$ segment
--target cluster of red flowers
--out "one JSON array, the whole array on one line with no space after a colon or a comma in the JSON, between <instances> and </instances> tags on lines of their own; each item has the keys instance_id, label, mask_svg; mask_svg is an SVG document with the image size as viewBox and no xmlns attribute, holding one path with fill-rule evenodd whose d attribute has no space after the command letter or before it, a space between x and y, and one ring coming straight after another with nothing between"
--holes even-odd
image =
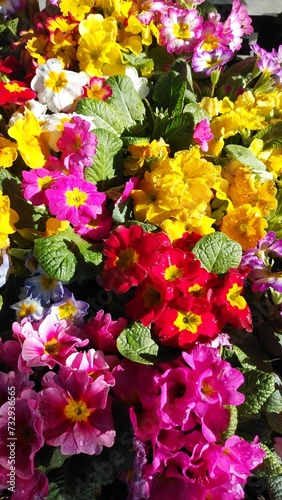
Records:
<instances>
[{"instance_id":1,"label":"cluster of red flowers","mask_svg":"<svg viewBox=\"0 0 282 500\"><path fill-rule=\"evenodd\" d=\"M197 341L204 341L215 338L226 324L237 328L251 331L252 326L250 310L242 294L245 274L235 269L231 269L222 277L204 269L191 250L198 239L198 235L193 233L172 243L164 233L148 233L136 224L128 228L121 226L114 230L105 241L104 248L105 261L103 275L103 285L106 290L121 294L134 287L134 297L126 303L126 316L133 320L139 321L145 326L152 324L152 332L162 344L173 347L189 348Z\"/></svg>"}]
</instances>

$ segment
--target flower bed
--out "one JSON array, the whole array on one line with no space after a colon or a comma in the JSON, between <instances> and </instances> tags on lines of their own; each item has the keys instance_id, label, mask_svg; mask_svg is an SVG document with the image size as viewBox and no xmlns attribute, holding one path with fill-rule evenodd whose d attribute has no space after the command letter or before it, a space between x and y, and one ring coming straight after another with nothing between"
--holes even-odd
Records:
<instances>
[{"instance_id":1,"label":"flower bed","mask_svg":"<svg viewBox=\"0 0 282 500\"><path fill-rule=\"evenodd\" d=\"M2 3L0 81L1 131L0 141L1 343L0 498L22 499L70 499L187 500L281 499L282 483L282 353L281 292L282 232L281 228L282 122L282 46L269 52L257 43L250 47L253 55L242 60L236 55L254 28L245 7L235 0L226 19L222 19L212 4L202 0L188 2L101 0L53 0L45 5L17 0Z\"/></svg>"}]
</instances>

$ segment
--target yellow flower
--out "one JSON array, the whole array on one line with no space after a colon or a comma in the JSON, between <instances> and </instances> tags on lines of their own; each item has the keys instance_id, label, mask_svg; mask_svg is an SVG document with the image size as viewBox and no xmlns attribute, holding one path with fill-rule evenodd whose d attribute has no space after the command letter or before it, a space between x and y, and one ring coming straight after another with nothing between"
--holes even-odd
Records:
<instances>
[{"instance_id":1,"label":"yellow flower","mask_svg":"<svg viewBox=\"0 0 282 500\"><path fill-rule=\"evenodd\" d=\"M74 33L64 33L57 28L56 31L50 35L50 41L46 47L46 55L48 59L54 57L60 60L65 68L68 69L76 60L76 51L77 41Z\"/></svg>"},{"instance_id":2,"label":"yellow flower","mask_svg":"<svg viewBox=\"0 0 282 500\"><path fill-rule=\"evenodd\" d=\"M6 168L11 167L13 163L17 157L17 144L10 141L9 140L4 138L5 137L0 137L0 167L2 167Z\"/></svg>"},{"instance_id":3,"label":"yellow flower","mask_svg":"<svg viewBox=\"0 0 282 500\"><path fill-rule=\"evenodd\" d=\"M125 175L134 175L138 171L139 174L141 168L150 168L150 164L155 160L159 158L167 158L170 151L169 145L161 138L161 139L150 142L143 141L138 143L134 144L128 146L128 150L132 156L126 158L124 163L125 169Z\"/></svg>"},{"instance_id":4,"label":"yellow flower","mask_svg":"<svg viewBox=\"0 0 282 500\"><path fill-rule=\"evenodd\" d=\"M46 57L45 50L46 46L49 41L49 37L46 35L42 34L38 34L38 35L31 38L27 41L26 45L26 49L29 53L33 59L37 60L38 65L39 64L44 64L46 61Z\"/></svg>"},{"instance_id":5,"label":"yellow flower","mask_svg":"<svg viewBox=\"0 0 282 500\"><path fill-rule=\"evenodd\" d=\"M266 233L265 229L267 226L267 222L262 216L261 212L257 207L253 207L249 204L244 204L239 207L232 210L226 215L223 218L221 229L222 232L226 234L232 239L240 243L244 251L245 250L256 247L257 241L263 238Z\"/></svg>"},{"instance_id":6,"label":"yellow flower","mask_svg":"<svg viewBox=\"0 0 282 500\"><path fill-rule=\"evenodd\" d=\"M102 31L98 31L96 34L85 33L79 40L79 46L77 52L77 58L80 63L80 69L86 72L90 77L97 76L103 76L103 69L104 65L116 65L122 63L120 49L117 43L108 41L106 32Z\"/></svg>"},{"instance_id":7,"label":"yellow flower","mask_svg":"<svg viewBox=\"0 0 282 500\"><path fill-rule=\"evenodd\" d=\"M60 232L65 230L69 225L69 222L67 221L60 221L55 218L49 218L46 222L46 230L44 234L43 232L43 236L52 236L56 235Z\"/></svg>"},{"instance_id":8,"label":"yellow flower","mask_svg":"<svg viewBox=\"0 0 282 500\"><path fill-rule=\"evenodd\" d=\"M35 116L30 110L26 109L24 115L17 119L15 123L8 129L8 134L17 141L18 150L27 166L37 169L43 167L49 155L49 151L45 143L46 135L42 130L38 121Z\"/></svg>"},{"instance_id":9,"label":"yellow flower","mask_svg":"<svg viewBox=\"0 0 282 500\"><path fill-rule=\"evenodd\" d=\"M200 105L204 110L208 112L211 118L213 118L219 115L220 111L220 101L216 98L205 97L201 100Z\"/></svg>"},{"instance_id":10,"label":"yellow flower","mask_svg":"<svg viewBox=\"0 0 282 500\"><path fill-rule=\"evenodd\" d=\"M171 241L181 238L186 232L195 232L202 235L210 234L216 230L211 226L214 224L215 220L207 215L206 212L210 212L209 211L207 204L203 202L200 206L190 212L186 212L186 220L178 220L168 219L161 223L161 229L168 235Z\"/></svg>"},{"instance_id":11,"label":"yellow flower","mask_svg":"<svg viewBox=\"0 0 282 500\"><path fill-rule=\"evenodd\" d=\"M84 19L86 14L90 11L93 6L94 2L93 0L83 0L83 2L80 1L82 0L60 0L59 5L59 7L62 13L66 18L70 12L74 19L81 21Z\"/></svg>"},{"instance_id":12,"label":"yellow flower","mask_svg":"<svg viewBox=\"0 0 282 500\"><path fill-rule=\"evenodd\" d=\"M0 191L0 248L7 248L9 245L9 240L8 235L13 233L17 230L14 225L19 219L17 212L10 208L10 200L8 196L2 194L2 191Z\"/></svg>"}]
</instances>

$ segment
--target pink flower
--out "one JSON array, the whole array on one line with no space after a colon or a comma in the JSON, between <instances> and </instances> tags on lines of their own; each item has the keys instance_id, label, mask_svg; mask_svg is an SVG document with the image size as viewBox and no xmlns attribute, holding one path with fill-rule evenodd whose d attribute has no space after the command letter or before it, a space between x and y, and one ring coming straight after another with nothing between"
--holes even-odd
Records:
<instances>
[{"instance_id":1,"label":"pink flower","mask_svg":"<svg viewBox=\"0 0 282 500\"><path fill-rule=\"evenodd\" d=\"M160 41L161 45L166 46L167 53L174 53L179 54L182 52L191 52L199 36L200 38L203 19L198 13L196 9L192 9L188 10L184 9L180 9L173 7L168 7L162 15L161 18L162 27L160 29Z\"/></svg>"},{"instance_id":2,"label":"pink flower","mask_svg":"<svg viewBox=\"0 0 282 500\"><path fill-rule=\"evenodd\" d=\"M113 224L113 220L111 215L107 208L102 207L102 213L95 218L91 219L87 224L81 224L74 227L74 231L85 239L90 240L97 241L101 241L105 238L108 237L111 230Z\"/></svg>"},{"instance_id":3,"label":"pink flower","mask_svg":"<svg viewBox=\"0 0 282 500\"><path fill-rule=\"evenodd\" d=\"M46 475L35 469L32 477L28 479L24 479L17 477L16 482L16 486L15 493L12 494L11 500L22 500L23 498L26 500L38 500L47 499L48 493L48 480Z\"/></svg>"},{"instance_id":4,"label":"pink flower","mask_svg":"<svg viewBox=\"0 0 282 500\"><path fill-rule=\"evenodd\" d=\"M233 0L232 7L230 14L224 23L224 33L227 38L229 38L229 46L232 51L236 51L240 49L242 45L242 39L244 35L250 35L253 31L253 27L251 26L252 20L249 16L246 6L240 3L240 0Z\"/></svg>"},{"instance_id":5,"label":"pink flower","mask_svg":"<svg viewBox=\"0 0 282 500\"><path fill-rule=\"evenodd\" d=\"M13 370L17 370L18 364L18 359L21 353L21 347L19 343L15 340L8 340L3 343L1 336L0 339L0 362L6 366L8 368Z\"/></svg>"},{"instance_id":6,"label":"pink flower","mask_svg":"<svg viewBox=\"0 0 282 500\"><path fill-rule=\"evenodd\" d=\"M110 386L112 386L115 384L115 380L113 376L110 371L110 368L105 359L103 352L98 350L90 349L90 350L83 352L72 353L66 360L66 366L76 370L82 370L86 371L93 380L95 380L100 377Z\"/></svg>"},{"instance_id":7,"label":"pink flower","mask_svg":"<svg viewBox=\"0 0 282 500\"><path fill-rule=\"evenodd\" d=\"M68 367L62 367L58 374L51 372L46 373L42 380L43 389L39 394L39 409L44 421L44 436L48 445L60 446L62 454L71 455L81 453L92 455L101 453L103 446L109 447L113 445L115 437L111 411L111 399L108 395L109 385L100 377L93 381L85 370L73 370Z\"/></svg>"},{"instance_id":8,"label":"pink flower","mask_svg":"<svg viewBox=\"0 0 282 500\"><path fill-rule=\"evenodd\" d=\"M84 325L83 330L89 340L89 344L96 349L102 350L105 353L113 353L117 351L116 344L116 340L119 335L124 329L127 325L127 319L122 317L118 318L117 320L113 320L110 314L105 312L102 309L97 312L95 316L90 318L88 322Z\"/></svg>"},{"instance_id":9,"label":"pink flower","mask_svg":"<svg viewBox=\"0 0 282 500\"><path fill-rule=\"evenodd\" d=\"M21 364L18 367L24 371L25 367L47 366L52 369L56 364L64 365L66 359L71 353L76 352L76 347L80 346L84 346L88 343L87 339L81 340L81 330L68 320L58 320L55 315L50 314L39 323L38 329L33 329L33 325L28 322L24 323L19 333L14 333L15 335L22 344Z\"/></svg>"},{"instance_id":10,"label":"pink flower","mask_svg":"<svg viewBox=\"0 0 282 500\"><path fill-rule=\"evenodd\" d=\"M199 144L202 150L202 151L207 152L208 150L208 140L209 142L212 138L213 140L214 135L211 131L209 119L205 118L198 123L196 124L193 135L193 139Z\"/></svg>"},{"instance_id":11,"label":"pink flower","mask_svg":"<svg viewBox=\"0 0 282 500\"><path fill-rule=\"evenodd\" d=\"M43 425L43 421L38 411L37 404L38 394L34 391L28 390L21 392L21 397L15 399L15 436L16 440L15 451L15 460L16 476L25 479L33 478L34 470L34 459L36 452L44 445L44 439L42 433ZM0 431L0 465L7 469L10 469L9 458L12 449L9 438L9 428L13 431L13 427L9 418L10 406L10 402L6 402L1 408Z\"/></svg>"},{"instance_id":12,"label":"pink flower","mask_svg":"<svg viewBox=\"0 0 282 500\"><path fill-rule=\"evenodd\" d=\"M197 73L203 72L209 77L213 71L220 68L226 64L233 56L234 52L224 45L220 45L214 49L209 51L203 49L200 43L195 49L192 59L192 64L193 70Z\"/></svg>"},{"instance_id":13,"label":"pink flower","mask_svg":"<svg viewBox=\"0 0 282 500\"><path fill-rule=\"evenodd\" d=\"M93 162L93 158L96 152L97 138L95 134L89 130L91 125L89 121L85 120L78 116L74 116L70 122L66 121L64 124L64 129L60 138L57 142L57 146L62 152L61 160L66 168L70 171L71 174L83 177L83 171L84 167L90 167Z\"/></svg>"},{"instance_id":14,"label":"pink flower","mask_svg":"<svg viewBox=\"0 0 282 500\"><path fill-rule=\"evenodd\" d=\"M49 170L45 168L40 168L34 170L22 172L23 179L22 183L23 195L26 200L30 200L34 206L38 206L42 204L49 204L45 193L46 189L50 188L55 179L62 173Z\"/></svg>"},{"instance_id":15,"label":"pink flower","mask_svg":"<svg viewBox=\"0 0 282 500\"><path fill-rule=\"evenodd\" d=\"M105 194L97 191L97 187L92 183L73 175L57 178L49 189L46 190L46 195L48 200L50 213L56 216L58 220L68 220L72 225L87 224L93 219L96 219L97 215L102 214L102 205L106 198Z\"/></svg>"},{"instance_id":16,"label":"pink flower","mask_svg":"<svg viewBox=\"0 0 282 500\"><path fill-rule=\"evenodd\" d=\"M27 373L25 373L18 371L11 371L7 373L0 372L0 406L6 402L7 402L10 395L9 392L9 387L13 387L13 397L20 397L22 391L29 388L30 390L34 386L34 382L30 381Z\"/></svg>"}]
</instances>

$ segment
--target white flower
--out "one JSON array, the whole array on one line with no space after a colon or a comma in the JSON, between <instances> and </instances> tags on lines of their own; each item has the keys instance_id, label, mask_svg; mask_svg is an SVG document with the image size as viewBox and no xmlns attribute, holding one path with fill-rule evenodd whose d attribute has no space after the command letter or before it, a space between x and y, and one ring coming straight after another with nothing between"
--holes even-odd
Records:
<instances>
[{"instance_id":1,"label":"white flower","mask_svg":"<svg viewBox=\"0 0 282 500\"><path fill-rule=\"evenodd\" d=\"M83 95L83 87L88 83L88 76L83 72L78 73L63 69L62 63L57 58L51 58L44 64L38 66L36 73L31 82L31 87L37 94L37 98L42 104L46 104L49 110L53 112L68 111L71 107L75 99Z\"/></svg>"},{"instance_id":2,"label":"white flower","mask_svg":"<svg viewBox=\"0 0 282 500\"><path fill-rule=\"evenodd\" d=\"M138 92L141 99L146 98L149 93L149 88L147 85L148 81L147 78L143 77L139 77L138 73L135 67L127 66L125 70L125 74L131 79L135 89Z\"/></svg>"}]
</instances>

